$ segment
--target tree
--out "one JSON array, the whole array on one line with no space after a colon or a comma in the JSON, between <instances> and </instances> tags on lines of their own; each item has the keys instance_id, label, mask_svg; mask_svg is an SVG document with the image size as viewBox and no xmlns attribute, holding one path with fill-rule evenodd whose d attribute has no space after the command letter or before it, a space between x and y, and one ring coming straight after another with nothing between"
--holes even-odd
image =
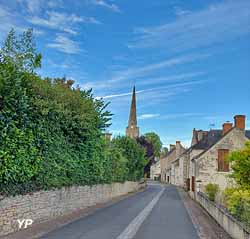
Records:
<instances>
[{"instance_id":1,"label":"tree","mask_svg":"<svg viewBox=\"0 0 250 239\"><path fill-rule=\"evenodd\" d=\"M137 142L145 149L145 156L148 160L149 158L149 160L154 158L154 152L153 143L148 141L144 135L141 136L137 138Z\"/></svg>"},{"instance_id":2,"label":"tree","mask_svg":"<svg viewBox=\"0 0 250 239\"><path fill-rule=\"evenodd\" d=\"M11 30L8 35L0 52L0 63L5 63L10 62L14 64L16 68L23 71L32 72L37 68L41 67L41 59L42 57L40 53L36 53L36 49L35 42L33 36L33 31L31 28L23 32L23 34L18 37L16 35L14 29Z\"/></svg>"},{"instance_id":3,"label":"tree","mask_svg":"<svg viewBox=\"0 0 250 239\"><path fill-rule=\"evenodd\" d=\"M138 180L143 177L144 167L146 163L145 157L145 153L144 148L139 145L136 141L136 140L126 136L122 136L124 137L118 137L112 140L112 144L117 148L119 148L119 149L122 154L127 160L128 175L128 179L134 181L134 180Z\"/></svg>"},{"instance_id":4,"label":"tree","mask_svg":"<svg viewBox=\"0 0 250 239\"><path fill-rule=\"evenodd\" d=\"M166 156L168 152L168 148L166 147L162 147L161 154L160 156L162 157Z\"/></svg>"},{"instance_id":5,"label":"tree","mask_svg":"<svg viewBox=\"0 0 250 239\"><path fill-rule=\"evenodd\" d=\"M110 182L110 180L121 180L120 178L110 179L108 173L111 168L107 166L116 160L105 156L105 144L101 134L110 124L111 114L106 109L107 104L101 99L95 100L91 90L86 91L72 88L73 81L62 78L51 79L51 78L42 79L34 71L40 65L41 55L36 52L31 29L17 37L12 29L4 45L0 50L0 168L0 194L7 195L21 194L41 189L59 188L63 186L93 184ZM123 164L123 158L118 158L119 164ZM116 164L111 167L116 168Z\"/></svg>"},{"instance_id":6,"label":"tree","mask_svg":"<svg viewBox=\"0 0 250 239\"><path fill-rule=\"evenodd\" d=\"M162 145L162 143L159 136L155 133L154 132L151 132L147 133L144 135L147 141L153 144L154 156L155 157L156 157L160 156Z\"/></svg>"},{"instance_id":7,"label":"tree","mask_svg":"<svg viewBox=\"0 0 250 239\"><path fill-rule=\"evenodd\" d=\"M144 168L144 175L147 175L145 176L150 177L150 168L154 160L154 150L152 142L147 141L146 137L142 135L143 136L141 136L137 138L137 142L144 148L145 152L146 164Z\"/></svg>"},{"instance_id":8,"label":"tree","mask_svg":"<svg viewBox=\"0 0 250 239\"><path fill-rule=\"evenodd\" d=\"M235 151L230 154L228 158L229 162L231 162L231 166L233 171L231 176L232 176L240 187L250 189L250 141L247 141L244 148L241 150Z\"/></svg>"},{"instance_id":9,"label":"tree","mask_svg":"<svg viewBox=\"0 0 250 239\"><path fill-rule=\"evenodd\" d=\"M153 162L155 157L159 157L161 152L162 142L161 143L160 138L156 133L152 132L149 132L142 136L137 139L138 143L145 148L147 162L144 169L144 174L148 177L150 177L150 168Z\"/></svg>"}]
</instances>

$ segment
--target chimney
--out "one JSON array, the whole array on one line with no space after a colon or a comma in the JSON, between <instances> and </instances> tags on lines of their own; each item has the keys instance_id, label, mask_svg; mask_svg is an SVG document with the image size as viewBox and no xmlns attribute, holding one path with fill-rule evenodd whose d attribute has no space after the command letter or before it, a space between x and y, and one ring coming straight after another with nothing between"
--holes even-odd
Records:
<instances>
[{"instance_id":1,"label":"chimney","mask_svg":"<svg viewBox=\"0 0 250 239\"><path fill-rule=\"evenodd\" d=\"M224 135L232 128L233 124L228 122L227 122L223 124L223 135Z\"/></svg>"},{"instance_id":2,"label":"chimney","mask_svg":"<svg viewBox=\"0 0 250 239\"><path fill-rule=\"evenodd\" d=\"M195 128L193 129L193 133L191 145L192 146L198 143L197 136L197 132Z\"/></svg>"},{"instance_id":3,"label":"chimney","mask_svg":"<svg viewBox=\"0 0 250 239\"><path fill-rule=\"evenodd\" d=\"M234 127L238 129L245 130L245 115L235 115L234 118Z\"/></svg>"},{"instance_id":4,"label":"chimney","mask_svg":"<svg viewBox=\"0 0 250 239\"><path fill-rule=\"evenodd\" d=\"M200 130L198 131L197 132L198 142L202 140L203 138L203 132L204 131Z\"/></svg>"},{"instance_id":5,"label":"chimney","mask_svg":"<svg viewBox=\"0 0 250 239\"><path fill-rule=\"evenodd\" d=\"M112 133L106 132L105 135L105 139L108 143L109 142L111 141Z\"/></svg>"},{"instance_id":6,"label":"chimney","mask_svg":"<svg viewBox=\"0 0 250 239\"><path fill-rule=\"evenodd\" d=\"M181 142L180 141L176 141L176 157L179 157L181 153Z\"/></svg>"},{"instance_id":7,"label":"chimney","mask_svg":"<svg viewBox=\"0 0 250 239\"><path fill-rule=\"evenodd\" d=\"M175 147L175 145L171 144L170 145L170 151L174 149Z\"/></svg>"}]
</instances>

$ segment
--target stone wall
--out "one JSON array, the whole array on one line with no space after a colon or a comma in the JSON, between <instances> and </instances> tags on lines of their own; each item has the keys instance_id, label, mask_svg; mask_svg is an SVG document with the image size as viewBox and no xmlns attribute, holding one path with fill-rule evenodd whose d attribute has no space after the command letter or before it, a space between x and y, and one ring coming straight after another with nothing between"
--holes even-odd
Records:
<instances>
[{"instance_id":1,"label":"stone wall","mask_svg":"<svg viewBox=\"0 0 250 239\"><path fill-rule=\"evenodd\" d=\"M231 152L232 151L238 150L243 148L247 139L244 134L244 131L234 128L218 142L206 152L201 156L197 159L196 170L196 180L198 180L202 183L196 186L203 192L206 184L210 183L214 183L218 184L221 190L223 190L228 186L232 186L233 184L232 179L227 176L231 173L229 172L218 172L218 164L217 160L218 156L218 149L227 149Z\"/></svg>"},{"instance_id":2,"label":"stone wall","mask_svg":"<svg viewBox=\"0 0 250 239\"><path fill-rule=\"evenodd\" d=\"M232 238L237 239L250 239L250 232L239 222L234 218L222 207L210 201L203 193L199 192L198 191L196 199L201 205L218 223Z\"/></svg>"},{"instance_id":3,"label":"stone wall","mask_svg":"<svg viewBox=\"0 0 250 239\"><path fill-rule=\"evenodd\" d=\"M29 219L33 219L33 224L37 224L43 222L61 215L71 213L80 209L95 205L99 203L104 203L116 197L124 195L130 192L136 191L145 186L137 182L126 182L124 183L118 183L89 186L76 186L59 189L51 191L40 191L26 195L21 195L13 197L4 198L3 200L0 200L0 236L17 231L18 231L18 220Z\"/></svg>"}]
</instances>

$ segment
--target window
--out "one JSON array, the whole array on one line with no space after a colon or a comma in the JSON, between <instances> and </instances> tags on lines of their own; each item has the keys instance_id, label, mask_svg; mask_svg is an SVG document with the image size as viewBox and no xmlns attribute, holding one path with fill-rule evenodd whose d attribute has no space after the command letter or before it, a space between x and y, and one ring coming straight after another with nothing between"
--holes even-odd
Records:
<instances>
[{"instance_id":1,"label":"window","mask_svg":"<svg viewBox=\"0 0 250 239\"><path fill-rule=\"evenodd\" d=\"M228 157L229 150L227 149L218 149L218 171L227 172L229 171L229 164L226 160L227 155Z\"/></svg>"},{"instance_id":2,"label":"window","mask_svg":"<svg viewBox=\"0 0 250 239\"><path fill-rule=\"evenodd\" d=\"M194 193L195 189L195 178L196 177L192 176L192 182L191 180L192 184L191 187L192 185L192 190Z\"/></svg>"}]
</instances>

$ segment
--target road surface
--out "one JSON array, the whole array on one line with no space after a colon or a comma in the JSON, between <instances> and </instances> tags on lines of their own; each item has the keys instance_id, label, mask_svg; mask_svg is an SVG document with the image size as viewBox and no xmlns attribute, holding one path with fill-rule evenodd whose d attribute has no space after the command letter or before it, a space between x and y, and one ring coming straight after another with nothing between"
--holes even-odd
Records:
<instances>
[{"instance_id":1,"label":"road surface","mask_svg":"<svg viewBox=\"0 0 250 239\"><path fill-rule=\"evenodd\" d=\"M145 190L105 208L97 210L94 214L88 216L80 219L49 233L41 238L43 239L125 239L198 239L198 236L190 218L181 199L177 190L174 186L165 186L158 184L149 184Z\"/></svg>"}]
</instances>

